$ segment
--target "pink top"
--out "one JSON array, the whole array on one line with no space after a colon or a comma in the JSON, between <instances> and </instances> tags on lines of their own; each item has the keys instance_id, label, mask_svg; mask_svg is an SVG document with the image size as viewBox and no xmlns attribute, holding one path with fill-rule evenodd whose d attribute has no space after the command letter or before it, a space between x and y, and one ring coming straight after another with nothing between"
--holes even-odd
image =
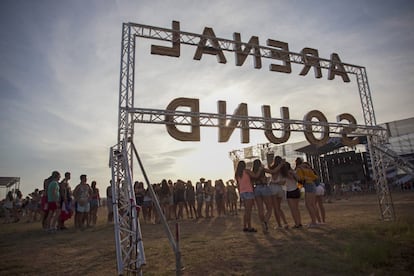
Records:
<instances>
[{"instance_id":1,"label":"pink top","mask_svg":"<svg viewBox=\"0 0 414 276\"><path fill-rule=\"evenodd\" d=\"M244 169L242 177L237 179L239 184L239 192L242 193L249 192L253 192L253 186L249 175Z\"/></svg>"}]
</instances>

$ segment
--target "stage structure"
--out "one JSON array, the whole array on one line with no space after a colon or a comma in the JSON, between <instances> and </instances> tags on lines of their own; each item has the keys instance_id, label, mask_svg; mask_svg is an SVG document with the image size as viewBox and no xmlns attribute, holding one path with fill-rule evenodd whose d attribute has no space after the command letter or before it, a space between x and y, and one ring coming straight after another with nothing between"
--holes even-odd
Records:
<instances>
[{"instance_id":1,"label":"stage structure","mask_svg":"<svg viewBox=\"0 0 414 276\"><path fill-rule=\"evenodd\" d=\"M178 242L173 237L163 216L156 197L134 144L134 123L165 124L170 135L178 140L189 141L197 141L200 127L219 127L220 142L225 142L236 127L241 130L244 143L248 142L248 129L263 130L267 138L278 143L286 142L291 131L303 132L309 142L323 145L329 138L329 134L341 137L350 144L354 141L347 140L347 135L358 136L367 136L374 178L376 186L381 216L383 220L394 220L395 216L392 199L388 187L384 166L385 154L390 158L390 152L384 148L388 138L385 130L377 125L365 67L340 62L339 54L333 53L330 59L319 58L317 49L305 48L299 53L288 50L288 43L270 39L267 40L267 46L260 46L257 37L252 36L247 43L242 42L240 33L234 33L233 39L225 39L216 37L212 28L205 27L202 34L192 33L181 31L179 22L173 20L171 29L126 22L122 26L122 37L119 94L119 111L117 144L110 148L110 166L112 170L112 187L118 274L141 274L145 260L144 249L136 209L135 196L133 186L133 159L137 160L152 195L173 249L176 254L176 273L180 275L181 263ZM234 52L237 66L242 66L247 57L254 58L254 68L260 69L262 59L272 59L280 64L271 64L269 70L282 73L291 73L291 64L298 64L304 66L299 75L306 75L312 67L316 78L322 78L322 69L328 70L328 81L340 76L344 82L350 82L348 75L355 75L364 117L364 125L357 125L351 114L340 114L336 123L328 123L320 111L310 111L303 120L290 120L287 108L281 108L282 119L270 118L270 107L262 106L263 117L247 116L247 104L240 104L234 114L227 114L225 103L219 102L219 114L198 112L198 99L179 98L172 101L165 110L134 107L135 73L135 49L137 37L171 43L171 47L152 45L150 53L179 58L182 44L197 47L193 60L200 60L203 55L214 55L221 64L227 62L224 52ZM180 132L175 126L187 126L191 128L191 133ZM191 111L179 111L175 109L179 106L190 107ZM273 135L273 131L283 132L284 136L280 138ZM323 137L317 140L312 133L318 133ZM350 123L340 123L345 119ZM313 117L319 120L314 122Z\"/></svg>"}]
</instances>

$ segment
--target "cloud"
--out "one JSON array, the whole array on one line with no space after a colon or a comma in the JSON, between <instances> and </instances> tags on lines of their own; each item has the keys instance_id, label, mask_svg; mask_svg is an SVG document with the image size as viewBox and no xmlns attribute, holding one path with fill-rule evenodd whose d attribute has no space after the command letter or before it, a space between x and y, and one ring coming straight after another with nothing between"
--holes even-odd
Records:
<instances>
[{"instance_id":1,"label":"cloud","mask_svg":"<svg viewBox=\"0 0 414 276\"><path fill-rule=\"evenodd\" d=\"M109 147L117 143L120 54L122 22L134 22L161 27L170 28L172 20L180 20L181 30L201 34L205 26L213 28L217 37L232 39L234 31L241 33L242 41L248 41L252 35L258 36L261 45L265 45L268 38L288 42L291 51L299 53L304 46L318 49L321 57L329 58L331 52L337 52L344 62L366 66L378 123L412 116L413 61L409 58L413 55L413 4L409 1L334 1L310 3L302 0L286 2L278 1L240 1L236 4L229 1L66 1L46 1L26 2L6 0L2 2L0 22L3 27L0 31L0 115L0 151L8 158L1 158L0 175L21 175L24 189L30 190L39 186L52 169L72 171L74 184L78 174L85 173L105 187L110 176L108 165ZM193 59L196 47L183 45L180 58L150 55L150 44L169 45L160 41L136 38L135 107L165 109L169 102L179 96L200 99L200 112L217 113L217 100L226 100L229 114L242 102L247 103L250 115L261 116L261 105L271 105L273 117L279 117L280 106L289 106L291 118L300 120L309 110L320 109L332 123L340 112L350 112L362 123L363 119L356 80L346 85L340 78L329 81L325 70L322 79L315 79L311 70L307 76L299 76L302 65L293 64L291 75L268 71L268 66L274 60L264 60L262 69L254 69L251 57L240 67L235 66L234 53L226 52L227 64L218 64L214 56L204 54L200 62ZM152 181L158 181L163 178L197 179L201 176L214 179L232 177L233 165L227 153L231 150L266 141L262 131L251 131L251 142L247 145L240 142L239 130L235 131L228 143L217 143L218 130L214 128L201 128L201 142L180 142L170 137L163 125L141 125L135 125L134 141Z\"/></svg>"}]
</instances>

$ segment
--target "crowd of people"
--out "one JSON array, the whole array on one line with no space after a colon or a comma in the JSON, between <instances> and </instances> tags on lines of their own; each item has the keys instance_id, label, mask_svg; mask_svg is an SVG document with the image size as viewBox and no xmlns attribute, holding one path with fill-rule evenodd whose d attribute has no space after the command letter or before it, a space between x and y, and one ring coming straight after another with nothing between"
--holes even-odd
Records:
<instances>
[{"instance_id":1,"label":"crowd of people","mask_svg":"<svg viewBox=\"0 0 414 276\"><path fill-rule=\"evenodd\" d=\"M299 158L296 160L295 169L292 169L290 164L284 160L280 156L276 156L272 164L267 169L259 159L254 160L252 169L247 169L245 161L239 161L236 169L234 178L225 182L221 179L215 180L213 186L212 181L202 178L193 185L192 181L175 181L163 179L160 183L151 185L159 202L162 212L167 220L211 218L215 216L220 217L231 215L237 215L239 210L243 210L243 232L257 232L256 228L252 226L252 221L251 217L253 208L257 208L258 217L261 223L263 232L267 233L269 229L269 222L273 214L276 222L275 228L282 229L289 228L288 220L281 206L282 201L286 199L292 216L293 222L292 228L303 228L299 206L302 192L300 188L304 188L305 205L311 220L307 227L316 227L320 224L325 223L325 211L323 203L324 189L324 184L319 182L317 174L308 163ZM136 203L145 223L160 223L160 218L154 208L154 203L149 188L145 188L144 182L135 181L134 188ZM107 190L107 197L111 190L111 185ZM109 212L113 209L110 203L108 207Z\"/></svg>"},{"instance_id":2,"label":"crowd of people","mask_svg":"<svg viewBox=\"0 0 414 276\"><path fill-rule=\"evenodd\" d=\"M67 229L65 222L73 217L75 228L81 229L95 225L97 221L97 211L101 201L99 190L96 186L96 181L92 181L90 186L87 182L87 175L80 175L80 183L76 185L73 191L69 183L71 176L70 172L66 172L63 179L58 171L53 171L51 175L44 181L42 190L36 189L25 198L22 198L22 193L18 190L8 192L3 204L5 223L18 222L25 216L27 222L31 222L40 221L43 229L48 232L54 232Z\"/></svg>"},{"instance_id":3,"label":"crowd of people","mask_svg":"<svg viewBox=\"0 0 414 276\"><path fill-rule=\"evenodd\" d=\"M167 220L186 219L212 218L216 215L218 217L223 217L229 215L237 215L238 209L238 193L234 180L230 180L225 183L222 179L216 180L213 187L212 180L201 179L196 183L195 187L190 179L189 181L178 180L175 182L165 179L158 183L151 186L159 202L163 214ZM143 182L136 181L134 184L134 190L136 198L136 203L142 215L144 223L160 223L160 218L154 207L154 201L148 186L145 190ZM110 185L106 191L110 192ZM112 206L108 205L109 212Z\"/></svg>"},{"instance_id":4,"label":"crowd of people","mask_svg":"<svg viewBox=\"0 0 414 276\"><path fill-rule=\"evenodd\" d=\"M212 181L202 178L193 185L192 181L174 181L164 179L159 183L151 185L160 205L163 214L167 220L212 218L233 215L238 215L239 211L243 209L243 225L242 230L246 232L257 232L257 228L252 226L252 209L256 208L263 232L267 233L270 227L269 222L273 215L276 223L275 228L284 229L291 227L295 229L303 228L299 205L301 194L300 187L304 189L305 206L309 214L310 220L308 227L316 227L320 224L325 223L324 194L324 184L318 181L318 176L309 164L300 158L296 159L295 169L278 155L269 166L265 167L259 159L255 160L251 169L247 168L245 161L239 161L236 168L234 178L225 182L221 179L215 180L213 185ZM17 222L25 215L27 223L40 220L44 230L50 232L67 229L65 222L74 216L74 227L81 229L96 225L98 208L102 204L96 180L88 184L86 175L80 175L80 182L73 190L69 184L72 175L67 171L62 180L59 172L55 171L44 181L43 190L36 189L24 199L20 191L9 191L3 203L6 223ZM144 182L136 181L133 185L138 213L144 223L160 223L160 217L154 207L154 200L149 187L145 187ZM107 223L113 222L112 183L106 188ZM283 200L287 201L293 223L289 226L288 220L281 206Z\"/></svg>"},{"instance_id":5,"label":"crowd of people","mask_svg":"<svg viewBox=\"0 0 414 276\"><path fill-rule=\"evenodd\" d=\"M28 208L29 201L27 199L23 199L23 195L20 190L12 190L7 192L5 199L2 201L2 205L3 215L5 219L4 222L7 223L15 222L19 222L22 216L23 211L26 210L26 206Z\"/></svg>"}]
</instances>

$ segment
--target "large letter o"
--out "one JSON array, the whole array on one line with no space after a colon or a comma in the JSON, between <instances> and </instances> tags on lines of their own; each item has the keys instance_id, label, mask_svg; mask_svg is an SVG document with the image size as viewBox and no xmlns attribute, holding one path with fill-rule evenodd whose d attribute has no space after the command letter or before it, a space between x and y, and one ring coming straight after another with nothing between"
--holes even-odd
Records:
<instances>
[{"instance_id":1,"label":"large letter o","mask_svg":"<svg viewBox=\"0 0 414 276\"><path fill-rule=\"evenodd\" d=\"M305 125L304 123L305 132L304 130L305 137L310 144L317 145L321 146L322 145L326 144L329 139L329 125L327 124L327 120L327 119L323 113L317 110L313 110L309 112L304 116ZM326 124L320 124L321 129L320 131L322 135L321 139L318 139L314 136L312 126L312 119L315 118L319 120L319 123L326 123Z\"/></svg>"}]
</instances>

